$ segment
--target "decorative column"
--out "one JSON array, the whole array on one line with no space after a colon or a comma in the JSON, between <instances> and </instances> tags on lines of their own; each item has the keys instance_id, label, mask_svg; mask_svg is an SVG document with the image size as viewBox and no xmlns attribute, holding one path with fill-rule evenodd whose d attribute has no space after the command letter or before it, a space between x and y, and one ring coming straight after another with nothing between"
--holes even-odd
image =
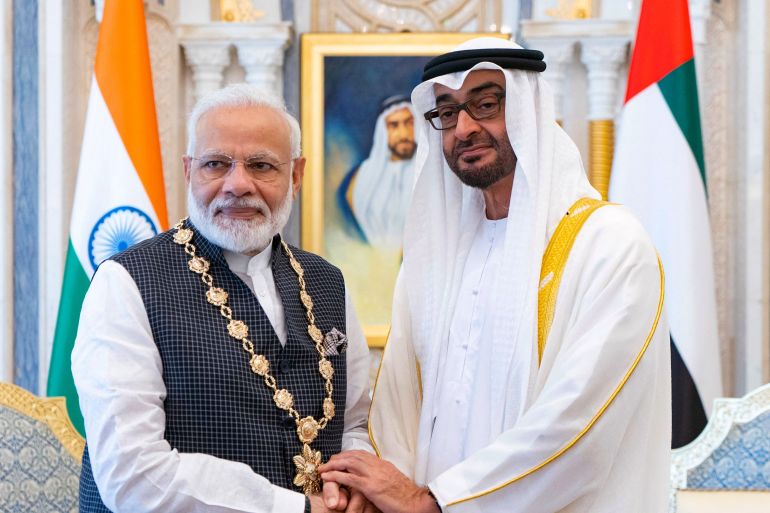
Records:
<instances>
[{"instance_id":1,"label":"decorative column","mask_svg":"<svg viewBox=\"0 0 770 513\"><path fill-rule=\"evenodd\" d=\"M283 74L284 52L289 43L288 33L276 37L254 40L234 40L239 62L244 68L246 72L246 82L272 92L279 97L283 97Z\"/></svg>"},{"instance_id":2,"label":"decorative column","mask_svg":"<svg viewBox=\"0 0 770 513\"><path fill-rule=\"evenodd\" d=\"M566 69L573 60L575 52L575 39L549 38L530 38L531 48L544 52L544 59L547 65L544 76L551 87L553 93L554 109L555 117L558 123L562 126L564 118L564 101L565 79Z\"/></svg>"},{"instance_id":3,"label":"decorative column","mask_svg":"<svg viewBox=\"0 0 770 513\"><path fill-rule=\"evenodd\" d=\"M586 65L588 72L589 168L589 178L592 184L606 200L609 186L614 146L614 120L619 97L618 83L621 66L627 59L628 38L609 37L607 38L591 38L582 39L581 61Z\"/></svg>"},{"instance_id":4,"label":"decorative column","mask_svg":"<svg viewBox=\"0 0 770 513\"><path fill-rule=\"evenodd\" d=\"M230 63L229 49L231 44L227 41L217 40L182 40L181 43L184 49L186 59L193 73L194 93L195 101L207 93L222 87L224 70Z\"/></svg>"}]
</instances>

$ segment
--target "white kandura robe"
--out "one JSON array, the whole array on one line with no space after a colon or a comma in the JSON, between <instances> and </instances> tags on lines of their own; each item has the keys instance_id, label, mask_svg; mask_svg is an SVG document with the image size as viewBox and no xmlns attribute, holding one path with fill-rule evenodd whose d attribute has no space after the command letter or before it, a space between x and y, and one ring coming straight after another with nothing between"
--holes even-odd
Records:
<instances>
[{"instance_id":1,"label":"white kandura robe","mask_svg":"<svg viewBox=\"0 0 770 513\"><path fill-rule=\"evenodd\" d=\"M580 199L601 197L587 180L578 149L555 121L551 89L540 73L504 68L486 61L466 70L439 76L419 84L412 92L412 102L420 113L435 108L435 83L459 91L470 73L487 69L505 81L504 121L508 139L517 158L501 255L492 290L485 290L484 341L490 357L477 364L470 386L483 381L490 392L447 414L437 404L447 387L446 361L452 325L464 304L460 294L472 254L473 241L484 221L485 206L482 191L463 185L448 168L442 149L442 134L423 120L417 119L416 188L405 226L403 264L394 295L392 326L375 389L370 416L370 436L382 457L393 462L420 485L429 485L445 512L568 513L648 513L665 511L668 494L670 439L670 368L668 328L662 314L662 275L655 250L640 223L623 206L602 206L586 221L576 240L563 274L542 362L538 364L538 308L543 256L547 244L568 209ZM451 436L451 424L436 433L434 413L467 418L467 426L454 426L474 434L475 452L467 440L434 466L435 450ZM456 50L519 49L514 42L493 38L477 38L459 45ZM487 411L466 410L479 401L488 406Z\"/></svg>"},{"instance_id":2,"label":"white kandura robe","mask_svg":"<svg viewBox=\"0 0 770 513\"><path fill-rule=\"evenodd\" d=\"M491 426L487 415L471 414L472 401L456 405L450 416L467 418L467 425L453 424L457 431L490 434L482 449L466 457L457 449L452 467L435 475L430 461L426 475L415 475L421 458L418 424L423 404L417 364L431 367L427 352L412 340L408 322L391 332L377 381L370 418L370 433L380 454L420 484L429 486L446 512L534 512L649 513L667 510L668 472L670 429L670 371L668 328L662 310L662 274L655 251L641 225L621 206L603 206L590 217L577 237L562 278L554 317L540 369L533 369L522 412L507 424ZM443 375L434 387L438 395L455 376ZM475 368L473 382L489 380L483 367ZM500 398L483 396L472 399L496 407ZM507 385L522 386L513 367ZM394 305L408 319L409 301ZM457 439L458 435L448 434L446 424L441 433L434 430L433 435ZM441 441L428 440L428 456ZM459 298L455 313L467 305Z\"/></svg>"}]
</instances>

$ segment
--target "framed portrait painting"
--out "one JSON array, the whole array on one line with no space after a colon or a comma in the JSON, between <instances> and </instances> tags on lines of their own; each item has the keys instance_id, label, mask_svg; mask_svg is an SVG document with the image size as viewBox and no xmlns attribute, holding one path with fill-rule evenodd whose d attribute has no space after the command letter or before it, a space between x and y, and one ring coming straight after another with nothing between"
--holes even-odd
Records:
<instances>
[{"instance_id":1,"label":"framed portrait painting","mask_svg":"<svg viewBox=\"0 0 770 513\"><path fill-rule=\"evenodd\" d=\"M394 34L304 34L301 39L301 119L304 153L307 159L301 199L301 244L304 249L321 255L342 270L348 290L370 346L382 347L387 339L394 283L401 264L403 224L414 181L413 158L416 150L415 125L424 121L421 114L414 111L409 98L412 90L420 81L423 67L432 57L447 52L464 41L482 35L469 33L398 33ZM504 34L483 34L505 38Z\"/></svg>"}]
</instances>

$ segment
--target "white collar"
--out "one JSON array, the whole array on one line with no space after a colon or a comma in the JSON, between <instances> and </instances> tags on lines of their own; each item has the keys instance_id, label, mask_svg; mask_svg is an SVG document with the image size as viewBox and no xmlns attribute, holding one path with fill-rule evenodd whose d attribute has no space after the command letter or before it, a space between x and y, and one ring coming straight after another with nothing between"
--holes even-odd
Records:
<instances>
[{"instance_id":1,"label":"white collar","mask_svg":"<svg viewBox=\"0 0 770 513\"><path fill-rule=\"evenodd\" d=\"M236 273L243 273L252 275L258 272L263 272L269 269L272 256L272 241L265 249L252 257L242 253L238 253L223 249L223 254L231 270Z\"/></svg>"}]
</instances>

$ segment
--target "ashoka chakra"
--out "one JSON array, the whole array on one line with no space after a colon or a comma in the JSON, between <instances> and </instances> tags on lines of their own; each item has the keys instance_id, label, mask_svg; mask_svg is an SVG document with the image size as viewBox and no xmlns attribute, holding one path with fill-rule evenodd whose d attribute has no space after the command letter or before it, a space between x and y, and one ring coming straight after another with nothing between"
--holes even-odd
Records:
<instances>
[{"instance_id":1,"label":"ashoka chakra","mask_svg":"<svg viewBox=\"0 0 770 513\"><path fill-rule=\"evenodd\" d=\"M157 234L157 229L149 216L137 208L129 206L122 206L111 210L101 217L92 230L89 240L89 258L94 270L103 261L136 243L152 237Z\"/></svg>"}]
</instances>

